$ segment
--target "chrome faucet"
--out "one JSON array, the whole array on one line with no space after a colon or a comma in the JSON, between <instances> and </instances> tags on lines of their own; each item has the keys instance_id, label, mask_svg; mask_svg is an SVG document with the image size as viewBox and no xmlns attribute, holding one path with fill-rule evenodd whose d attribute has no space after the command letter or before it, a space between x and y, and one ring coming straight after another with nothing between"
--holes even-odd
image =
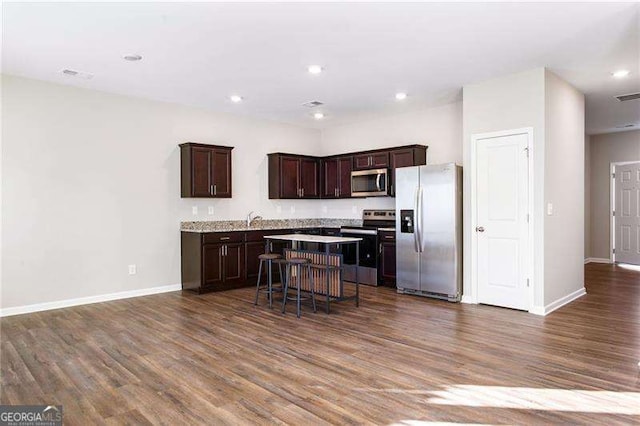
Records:
<instances>
[{"instance_id":1,"label":"chrome faucet","mask_svg":"<svg viewBox=\"0 0 640 426\"><path fill-rule=\"evenodd\" d=\"M258 215L257 215L253 217L251 215L255 212L251 211L247 216L247 227L251 227L254 221L261 219L262 219L262 217Z\"/></svg>"}]
</instances>

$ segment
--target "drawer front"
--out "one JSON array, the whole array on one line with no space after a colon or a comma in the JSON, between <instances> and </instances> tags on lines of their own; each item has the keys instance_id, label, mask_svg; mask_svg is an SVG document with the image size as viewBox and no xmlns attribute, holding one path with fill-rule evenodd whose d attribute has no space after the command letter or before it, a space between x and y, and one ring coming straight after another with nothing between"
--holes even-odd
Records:
<instances>
[{"instance_id":1,"label":"drawer front","mask_svg":"<svg viewBox=\"0 0 640 426\"><path fill-rule=\"evenodd\" d=\"M205 233L203 236L203 244L216 243L244 242L244 232L225 232L227 233L219 232L213 233Z\"/></svg>"},{"instance_id":2,"label":"drawer front","mask_svg":"<svg viewBox=\"0 0 640 426\"><path fill-rule=\"evenodd\" d=\"M338 228L323 228L322 231L322 235L327 236L340 236L340 229Z\"/></svg>"},{"instance_id":3,"label":"drawer front","mask_svg":"<svg viewBox=\"0 0 640 426\"><path fill-rule=\"evenodd\" d=\"M390 241L395 241L396 239L396 237L395 232L385 231L380 231L379 234L380 240L381 242Z\"/></svg>"}]
</instances>

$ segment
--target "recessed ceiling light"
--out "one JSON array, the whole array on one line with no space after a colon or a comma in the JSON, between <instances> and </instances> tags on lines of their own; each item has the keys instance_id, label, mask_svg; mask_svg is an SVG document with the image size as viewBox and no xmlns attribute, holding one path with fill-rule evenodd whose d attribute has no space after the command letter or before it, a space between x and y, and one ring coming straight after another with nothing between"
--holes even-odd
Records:
<instances>
[{"instance_id":1,"label":"recessed ceiling light","mask_svg":"<svg viewBox=\"0 0 640 426\"><path fill-rule=\"evenodd\" d=\"M64 69L60 72L65 75L72 77L75 77L83 79L90 79L94 76L92 74L75 70L71 69Z\"/></svg>"},{"instance_id":2,"label":"recessed ceiling light","mask_svg":"<svg viewBox=\"0 0 640 426\"><path fill-rule=\"evenodd\" d=\"M313 116L316 120L320 120L324 118L325 117L323 113L321 112L317 112L313 114Z\"/></svg>"},{"instance_id":3,"label":"recessed ceiling light","mask_svg":"<svg viewBox=\"0 0 640 426\"><path fill-rule=\"evenodd\" d=\"M403 92L400 92L395 94L395 99L398 100L403 100L407 98L407 94Z\"/></svg>"},{"instance_id":4,"label":"recessed ceiling light","mask_svg":"<svg viewBox=\"0 0 640 426\"><path fill-rule=\"evenodd\" d=\"M123 59L127 61L136 62L134 61L139 61L143 58L142 57L141 55L133 54L131 55L127 55L123 56Z\"/></svg>"},{"instance_id":5,"label":"recessed ceiling light","mask_svg":"<svg viewBox=\"0 0 640 426\"><path fill-rule=\"evenodd\" d=\"M319 65L311 65L309 66L308 67L308 72L312 74L319 74L323 72L323 67L322 67Z\"/></svg>"},{"instance_id":6,"label":"recessed ceiling light","mask_svg":"<svg viewBox=\"0 0 640 426\"><path fill-rule=\"evenodd\" d=\"M232 102L237 103L241 102L243 99L244 98L238 95L231 95L229 98Z\"/></svg>"},{"instance_id":7,"label":"recessed ceiling light","mask_svg":"<svg viewBox=\"0 0 640 426\"><path fill-rule=\"evenodd\" d=\"M612 76L616 78L622 78L626 77L631 73L627 70L619 70L612 73Z\"/></svg>"}]
</instances>

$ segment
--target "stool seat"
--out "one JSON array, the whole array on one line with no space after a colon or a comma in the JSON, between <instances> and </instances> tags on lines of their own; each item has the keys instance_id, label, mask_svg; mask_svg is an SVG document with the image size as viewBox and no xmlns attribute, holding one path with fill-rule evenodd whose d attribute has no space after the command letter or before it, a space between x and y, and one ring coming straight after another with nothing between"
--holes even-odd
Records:
<instances>
[{"instance_id":1,"label":"stool seat","mask_svg":"<svg viewBox=\"0 0 640 426\"><path fill-rule=\"evenodd\" d=\"M302 264L306 264L311 263L311 260L307 258L289 258L291 259L287 259L287 262L295 265Z\"/></svg>"},{"instance_id":2,"label":"stool seat","mask_svg":"<svg viewBox=\"0 0 640 426\"><path fill-rule=\"evenodd\" d=\"M281 259L282 256L278 254L272 253L264 253L266 254L261 254L257 257L261 260L272 260Z\"/></svg>"}]
</instances>

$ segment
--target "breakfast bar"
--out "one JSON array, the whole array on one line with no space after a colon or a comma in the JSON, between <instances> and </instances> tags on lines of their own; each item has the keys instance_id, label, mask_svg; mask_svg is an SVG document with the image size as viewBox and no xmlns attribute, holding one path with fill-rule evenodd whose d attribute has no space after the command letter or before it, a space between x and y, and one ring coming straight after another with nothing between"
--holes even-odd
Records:
<instances>
[{"instance_id":1,"label":"breakfast bar","mask_svg":"<svg viewBox=\"0 0 640 426\"><path fill-rule=\"evenodd\" d=\"M285 254L285 258L288 256L298 256L310 258L316 266L324 266L324 273L321 277L325 284L324 288L320 293L324 292L326 299L326 314L330 313L330 305L331 301L355 300L356 306L359 306L359 278L358 274L359 258L359 244L362 238L312 235L302 234L284 234L282 235L271 235L265 236L265 252L269 254L272 240L288 241L292 243L292 249ZM341 254L331 253L330 249L332 245L344 245L347 244L354 244L356 249L355 265L344 265ZM347 268L355 268L355 296L346 296L344 293L344 283L342 271ZM324 245L324 251L306 250L302 246L310 243L318 243Z\"/></svg>"}]
</instances>

